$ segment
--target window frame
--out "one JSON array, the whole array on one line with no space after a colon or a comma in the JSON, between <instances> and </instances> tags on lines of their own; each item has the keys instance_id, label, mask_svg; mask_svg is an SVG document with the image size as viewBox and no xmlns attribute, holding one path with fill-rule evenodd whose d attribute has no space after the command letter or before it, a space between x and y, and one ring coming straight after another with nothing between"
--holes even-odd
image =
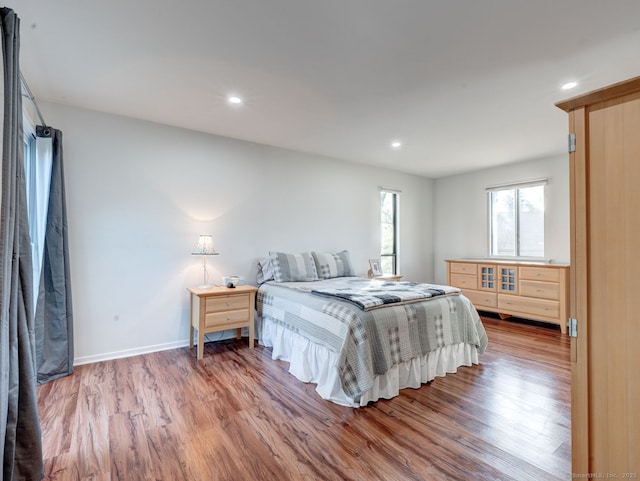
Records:
<instances>
[{"instance_id":1,"label":"window frame","mask_svg":"<svg viewBox=\"0 0 640 481\"><path fill-rule=\"evenodd\" d=\"M546 238L546 227L547 219L546 215L547 195L547 190L548 178L531 180L498 185L487 187L485 189L487 196L487 257L491 259L525 260L544 261L548 260L546 254L546 242L544 242L544 238ZM519 191L524 188L543 186L543 229L544 227L543 239L543 252L541 256L533 256L521 255L521 235ZM492 194L496 192L505 190L511 190L515 191L514 201L515 209L515 255L501 254L493 254L494 231L493 226L493 209Z\"/></svg>"},{"instance_id":2,"label":"window frame","mask_svg":"<svg viewBox=\"0 0 640 481\"><path fill-rule=\"evenodd\" d=\"M26 185L27 201L28 217L30 221L34 217L35 191L35 176L33 172L36 167L36 135L35 124L31 119L27 111L23 108L23 163Z\"/></svg>"},{"instance_id":3,"label":"window frame","mask_svg":"<svg viewBox=\"0 0 640 481\"><path fill-rule=\"evenodd\" d=\"M398 275L399 255L399 239L400 221L399 223L400 195L401 191L394 189L379 187L379 196L380 216L379 216L381 232L380 233L380 265L384 274ZM388 252L383 252L382 216L383 208L383 193L392 195L393 203L393 221L391 224L393 227L393 243L392 250ZM391 272L387 272L382 268L385 264L382 260L386 258L390 258L392 267Z\"/></svg>"}]
</instances>

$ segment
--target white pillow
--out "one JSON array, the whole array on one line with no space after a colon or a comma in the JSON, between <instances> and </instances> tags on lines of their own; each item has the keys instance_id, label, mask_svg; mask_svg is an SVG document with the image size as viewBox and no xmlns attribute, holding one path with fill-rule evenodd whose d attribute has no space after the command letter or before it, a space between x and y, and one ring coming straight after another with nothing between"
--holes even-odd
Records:
<instances>
[{"instance_id":1,"label":"white pillow","mask_svg":"<svg viewBox=\"0 0 640 481\"><path fill-rule=\"evenodd\" d=\"M318 276L315 262L311 253L306 253L294 254L278 252L270 252L269 256L271 260L271 264L273 272L274 280L277 282L307 281L318 281Z\"/></svg>"},{"instance_id":2,"label":"white pillow","mask_svg":"<svg viewBox=\"0 0 640 481\"><path fill-rule=\"evenodd\" d=\"M272 266L271 263L271 259L268 257L263 257L258 259L257 270L257 278L256 278L258 286L266 282L274 279Z\"/></svg>"},{"instance_id":3,"label":"white pillow","mask_svg":"<svg viewBox=\"0 0 640 481\"><path fill-rule=\"evenodd\" d=\"M336 253L323 253L311 252L315 262L319 279L326 279L338 277L356 276L353 268L348 251L344 250Z\"/></svg>"}]
</instances>

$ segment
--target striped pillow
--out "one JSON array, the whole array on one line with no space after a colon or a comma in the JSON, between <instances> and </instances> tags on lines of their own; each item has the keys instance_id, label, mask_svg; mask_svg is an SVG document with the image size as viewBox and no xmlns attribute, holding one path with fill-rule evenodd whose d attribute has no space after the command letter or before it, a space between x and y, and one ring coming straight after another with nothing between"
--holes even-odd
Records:
<instances>
[{"instance_id":1,"label":"striped pillow","mask_svg":"<svg viewBox=\"0 0 640 481\"><path fill-rule=\"evenodd\" d=\"M335 253L322 253L312 252L315 263L319 279L325 279L339 277L356 276L347 250Z\"/></svg>"},{"instance_id":2,"label":"striped pillow","mask_svg":"<svg viewBox=\"0 0 640 481\"><path fill-rule=\"evenodd\" d=\"M314 281L318 281L318 276L315 263L311 253L294 254L278 252L269 252L274 279L277 282Z\"/></svg>"}]
</instances>

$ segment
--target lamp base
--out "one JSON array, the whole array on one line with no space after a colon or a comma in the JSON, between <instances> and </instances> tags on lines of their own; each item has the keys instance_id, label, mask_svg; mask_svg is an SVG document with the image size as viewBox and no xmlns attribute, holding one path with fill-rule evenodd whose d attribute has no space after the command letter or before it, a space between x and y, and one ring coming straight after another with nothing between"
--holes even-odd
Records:
<instances>
[{"instance_id":1,"label":"lamp base","mask_svg":"<svg viewBox=\"0 0 640 481\"><path fill-rule=\"evenodd\" d=\"M199 284L198 289L208 289L212 287L212 285L200 285Z\"/></svg>"}]
</instances>

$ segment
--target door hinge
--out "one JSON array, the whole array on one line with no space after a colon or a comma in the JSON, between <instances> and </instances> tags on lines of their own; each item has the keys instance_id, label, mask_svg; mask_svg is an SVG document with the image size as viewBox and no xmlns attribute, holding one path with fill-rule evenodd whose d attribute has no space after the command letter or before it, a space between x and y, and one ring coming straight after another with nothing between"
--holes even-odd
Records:
<instances>
[{"instance_id":1,"label":"door hinge","mask_svg":"<svg viewBox=\"0 0 640 481\"><path fill-rule=\"evenodd\" d=\"M568 153L572 153L576 151L576 134L571 132L568 136Z\"/></svg>"},{"instance_id":2,"label":"door hinge","mask_svg":"<svg viewBox=\"0 0 640 481\"><path fill-rule=\"evenodd\" d=\"M569 318L568 321L567 325L568 331L568 335L571 337L577 337L577 329L578 323L577 319L573 318Z\"/></svg>"}]
</instances>

